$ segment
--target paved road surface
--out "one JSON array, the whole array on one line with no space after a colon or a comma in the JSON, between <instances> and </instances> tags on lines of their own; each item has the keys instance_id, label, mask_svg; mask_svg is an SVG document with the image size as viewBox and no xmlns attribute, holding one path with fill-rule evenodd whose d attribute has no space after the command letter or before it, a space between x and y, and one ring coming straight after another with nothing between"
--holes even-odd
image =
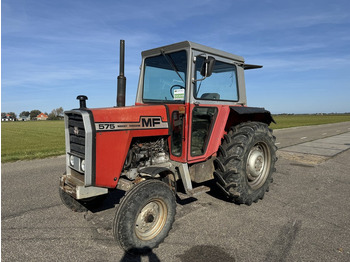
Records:
<instances>
[{"instance_id":1,"label":"paved road surface","mask_svg":"<svg viewBox=\"0 0 350 262\"><path fill-rule=\"evenodd\" d=\"M111 230L115 204L119 202L120 194L110 194L101 209L83 214L71 212L61 204L57 191L58 178L64 170L64 157L3 164L1 192L2 202L2 218L1 255L2 261L189 261L350 261L350 175L349 171L350 149L331 158L306 164L298 159L291 159L282 155L276 165L277 171L274 175L274 181L264 199L249 207L236 205L228 202L214 186L210 193L200 195L196 201L178 204L175 224L168 237L153 253L143 257L129 257L114 243ZM276 131L277 141L284 148L296 144L296 141L323 138L326 126L283 130ZM330 136L348 132L349 122L340 126L334 125L326 127L335 130ZM317 134L310 132L312 128Z\"/></svg>"},{"instance_id":2,"label":"paved road surface","mask_svg":"<svg viewBox=\"0 0 350 262\"><path fill-rule=\"evenodd\" d=\"M300 127L297 127L285 129L274 130L274 133L277 138L276 144L279 148L283 148L294 145L319 139L333 136L341 134L346 132L350 132L350 122L341 122L343 123L321 125Z\"/></svg>"}]
</instances>

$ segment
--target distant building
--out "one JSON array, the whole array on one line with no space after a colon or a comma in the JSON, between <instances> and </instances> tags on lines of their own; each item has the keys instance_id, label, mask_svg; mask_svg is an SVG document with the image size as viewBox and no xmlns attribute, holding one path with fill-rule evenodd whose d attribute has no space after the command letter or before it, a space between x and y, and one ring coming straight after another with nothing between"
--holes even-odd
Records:
<instances>
[{"instance_id":1,"label":"distant building","mask_svg":"<svg viewBox=\"0 0 350 262\"><path fill-rule=\"evenodd\" d=\"M19 116L18 121L30 121L30 116L22 116L24 117L20 117Z\"/></svg>"},{"instance_id":2,"label":"distant building","mask_svg":"<svg viewBox=\"0 0 350 262\"><path fill-rule=\"evenodd\" d=\"M39 120L47 120L48 116L46 114L42 113L41 113L36 117L38 121Z\"/></svg>"},{"instance_id":3,"label":"distant building","mask_svg":"<svg viewBox=\"0 0 350 262\"><path fill-rule=\"evenodd\" d=\"M14 117L13 119L11 115L7 114L6 115L5 117L2 117L1 121L15 121Z\"/></svg>"}]
</instances>

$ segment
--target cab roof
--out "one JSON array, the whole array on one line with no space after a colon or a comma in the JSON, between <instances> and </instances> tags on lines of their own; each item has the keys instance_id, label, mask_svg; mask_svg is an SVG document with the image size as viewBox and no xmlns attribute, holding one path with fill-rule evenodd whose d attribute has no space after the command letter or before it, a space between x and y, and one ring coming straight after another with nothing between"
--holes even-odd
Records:
<instances>
[{"instance_id":1,"label":"cab roof","mask_svg":"<svg viewBox=\"0 0 350 262\"><path fill-rule=\"evenodd\" d=\"M229 59L239 62L244 63L244 58L240 56L236 55L220 50L203 45L188 41L182 41L184 42L180 42L169 45L164 46L148 50L142 52L142 57L146 57L153 56L161 54L161 50L165 52L166 53L172 51L183 49L190 49L194 50L208 54L216 55Z\"/></svg>"}]
</instances>

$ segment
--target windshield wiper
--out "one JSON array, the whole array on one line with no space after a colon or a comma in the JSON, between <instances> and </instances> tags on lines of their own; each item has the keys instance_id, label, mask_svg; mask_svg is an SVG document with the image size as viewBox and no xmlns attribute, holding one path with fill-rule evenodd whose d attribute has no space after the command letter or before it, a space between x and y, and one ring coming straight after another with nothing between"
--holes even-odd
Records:
<instances>
[{"instance_id":1,"label":"windshield wiper","mask_svg":"<svg viewBox=\"0 0 350 262\"><path fill-rule=\"evenodd\" d=\"M169 57L165 54L164 50L161 50L161 54L165 57L166 60L172 68L177 74L179 77L183 82L185 85L185 81L184 80L179 73L179 71L178 71L176 66L174 62L170 56Z\"/></svg>"}]
</instances>

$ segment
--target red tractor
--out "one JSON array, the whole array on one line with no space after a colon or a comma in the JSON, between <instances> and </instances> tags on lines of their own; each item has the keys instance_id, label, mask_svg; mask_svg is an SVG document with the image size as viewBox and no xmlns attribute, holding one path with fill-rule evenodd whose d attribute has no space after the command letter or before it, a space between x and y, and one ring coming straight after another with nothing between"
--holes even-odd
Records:
<instances>
[{"instance_id":1,"label":"red tractor","mask_svg":"<svg viewBox=\"0 0 350 262\"><path fill-rule=\"evenodd\" d=\"M95 109L86 107L87 96L78 96L80 108L65 112L66 160L66 172L60 179L60 195L64 204L74 211L82 211L90 205L101 203L111 188L127 191L125 195L118 206L113 223L114 238L124 250L130 253L143 253L159 245L168 234L173 224L176 210L176 194L192 196L210 189L202 183L215 178L218 186L231 202L249 205L263 198L264 194L269 188L275 168L276 154L275 138L268 126L274 121L269 111L262 108L248 107L246 101L244 70L263 67L245 63L242 57L191 42L186 41L142 52L142 63L135 106L125 106L124 41L121 39L120 54L120 74L118 78L117 107ZM192 182L199 186L195 187Z\"/></svg>"}]
</instances>

